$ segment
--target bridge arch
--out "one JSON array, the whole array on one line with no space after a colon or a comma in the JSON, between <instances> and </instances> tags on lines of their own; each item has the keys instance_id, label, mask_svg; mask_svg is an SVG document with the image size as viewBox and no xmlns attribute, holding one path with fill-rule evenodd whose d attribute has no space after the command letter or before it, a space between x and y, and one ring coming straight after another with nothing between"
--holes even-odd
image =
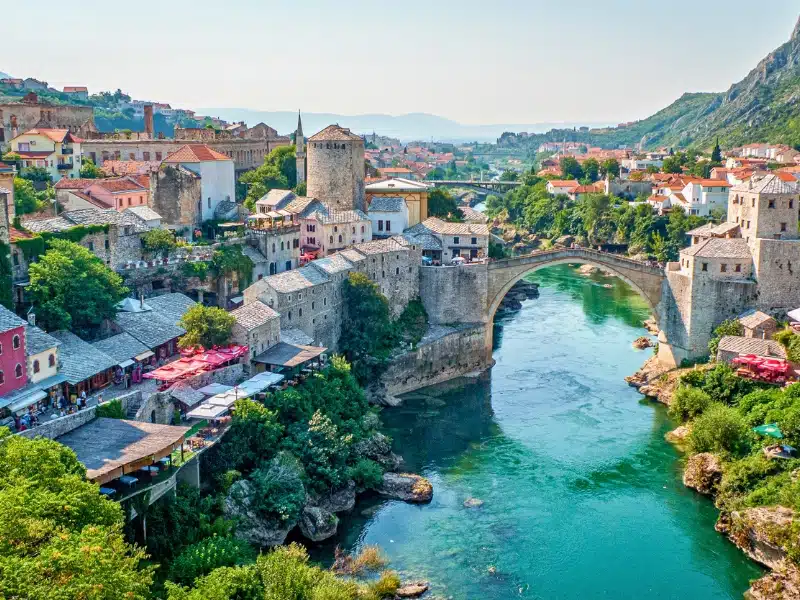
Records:
<instances>
[{"instance_id":1,"label":"bridge arch","mask_svg":"<svg viewBox=\"0 0 800 600\"><path fill-rule=\"evenodd\" d=\"M526 256L491 262L488 268L489 279L487 292L486 323L486 350L491 355L492 350L494 317L500 304L513 285L527 275L541 269L561 264L588 264L602 269L623 280L646 301L653 317L659 322L659 306L662 294L662 286L665 276L662 268L608 253L580 248L571 248L536 252Z\"/></svg>"}]
</instances>

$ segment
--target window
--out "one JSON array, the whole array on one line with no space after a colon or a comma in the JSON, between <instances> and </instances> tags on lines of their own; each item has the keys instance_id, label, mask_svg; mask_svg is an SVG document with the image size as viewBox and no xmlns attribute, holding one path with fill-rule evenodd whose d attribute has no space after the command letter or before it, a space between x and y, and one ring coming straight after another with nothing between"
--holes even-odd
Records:
<instances>
[{"instance_id":1,"label":"window","mask_svg":"<svg viewBox=\"0 0 800 600\"><path fill-rule=\"evenodd\" d=\"M385 271L382 271L382 278L385 279Z\"/></svg>"},{"instance_id":2,"label":"window","mask_svg":"<svg viewBox=\"0 0 800 600\"><path fill-rule=\"evenodd\" d=\"M33 363L33 372L35 373L39 373L40 371L40 365L39 360L34 360Z\"/></svg>"},{"instance_id":3,"label":"window","mask_svg":"<svg viewBox=\"0 0 800 600\"><path fill-rule=\"evenodd\" d=\"M286 270L288 271L292 269L292 265L291 261L286 261Z\"/></svg>"},{"instance_id":4,"label":"window","mask_svg":"<svg viewBox=\"0 0 800 600\"><path fill-rule=\"evenodd\" d=\"M742 269L742 265L740 264L736 264L735 267L735 272L741 272Z\"/></svg>"},{"instance_id":5,"label":"window","mask_svg":"<svg viewBox=\"0 0 800 600\"><path fill-rule=\"evenodd\" d=\"M338 237L338 242L341 243L342 243L342 237L340 234Z\"/></svg>"},{"instance_id":6,"label":"window","mask_svg":"<svg viewBox=\"0 0 800 600\"><path fill-rule=\"evenodd\" d=\"M18 363L15 368L15 376L17 379L22 378L23 374L23 370L22 365Z\"/></svg>"},{"instance_id":7,"label":"window","mask_svg":"<svg viewBox=\"0 0 800 600\"><path fill-rule=\"evenodd\" d=\"M323 305L326 306L327 304L327 298L325 298L327 297L323 298Z\"/></svg>"},{"instance_id":8,"label":"window","mask_svg":"<svg viewBox=\"0 0 800 600\"><path fill-rule=\"evenodd\" d=\"M333 244L334 241L333 236L330 236L329 239L329 243L332 244Z\"/></svg>"},{"instance_id":9,"label":"window","mask_svg":"<svg viewBox=\"0 0 800 600\"><path fill-rule=\"evenodd\" d=\"M301 317L302 317L303 313L302 308L299 308L298 311L298 316Z\"/></svg>"},{"instance_id":10,"label":"window","mask_svg":"<svg viewBox=\"0 0 800 600\"><path fill-rule=\"evenodd\" d=\"M454 237L453 239L453 243L457 245L460 243L460 238L458 237Z\"/></svg>"},{"instance_id":11,"label":"window","mask_svg":"<svg viewBox=\"0 0 800 600\"><path fill-rule=\"evenodd\" d=\"M2 345L0 342L0 355L2 355Z\"/></svg>"},{"instance_id":12,"label":"window","mask_svg":"<svg viewBox=\"0 0 800 600\"><path fill-rule=\"evenodd\" d=\"M155 152L155 160L157 161L161 161L163 156L162 153L163 152Z\"/></svg>"},{"instance_id":13,"label":"window","mask_svg":"<svg viewBox=\"0 0 800 600\"><path fill-rule=\"evenodd\" d=\"M724 264L724 263L720 265L720 272L724 273L727 272L727 264Z\"/></svg>"},{"instance_id":14,"label":"window","mask_svg":"<svg viewBox=\"0 0 800 600\"><path fill-rule=\"evenodd\" d=\"M338 232L338 226L334 226L334 232Z\"/></svg>"},{"instance_id":15,"label":"window","mask_svg":"<svg viewBox=\"0 0 800 600\"><path fill-rule=\"evenodd\" d=\"M110 246L109 240L107 238L104 242L104 246L106 250L109 250Z\"/></svg>"},{"instance_id":16,"label":"window","mask_svg":"<svg viewBox=\"0 0 800 600\"><path fill-rule=\"evenodd\" d=\"M311 306L312 310L316 309L315 308L315 302L312 301Z\"/></svg>"},{"instance_id":17,"label":"window","mask_svg":"<svg viewBox=\"0 0 800 600\"><path fill-rule=\"evenodd\" d=\"M143 160L145 161L149 161L150 159L150 152L145 151L141 154L143 155Z\"/></svg>"},{"instance_id":18,"label":"window","mask_svg":"<svg viewBox=\"0 0 800 600\"><path fill-rule=\"evenodd\" d=\"M365 227L363 224L361 227L361 232L362 234L365 233Z\"/></svg>"},{"instance_id":19,"label":"window","mask_svg":"<svg viewBox=\"0 0 800 600\"><path fill-rule=\"evenodd\" d=\"M12 345L13 349L17 349L20 348L20 343L21 343L19 335L14 335L12 339Z\"/></svg>"},{"instance_id":20,"label":"window","mask_svg":"<svg viewBox=\"0 0 800 600\"><path fill-rule=\"evenodd\" d=\"M386 230L387 232L391 231L391 224L390 220L386 220L385 227L386 225Z\"/></svg>"},{"instance_id":21,"label":"window","mask_svg":"<svg viewBox=\"0 0 800 600\"><path fill-rule=\"evenodd\" d=\"M477 245L477 237L472 237L471 242L472 245Z\"/></svg>"},{"instance_id":22,"label":"window","mask_svg":"<svg viewBox=\"0 0 800 600\"><path fill-rule=\"evenodd\" d=\"M751 198L752 206L752 207L756 207L755 206L756 201L754 197L752 200Z\"/></svg>"},{"instance_id":23,"label":"window","mask_svg":"<svg viewBox=\"0 0 800 600\"><path fill-rule=\"evenodd\" d=\"M211 207L211 200L210 196L207 200L207 205L210 210Z\"/></svg>"},{"instance_id":24,"label":"window","mask_svg":"<svg viewBox=\"0 0 800 600\"><path fill-rule=\"evenodd\" d=\"M775 200L769 200L768 203L768 208L773 209L775 208Z\"/></svg>"},{"instance_id":25,"label":"window","mask_svg":"<svg viewBox=\"0 0 800 600\"><path fill-rule=\"evenodd\" d=\"M276 245L274 242L272 245L272 252L275 253L276 251Z\"/></svg>"},{"instance_id":26,"label":"window","mask_svg":"<svg viewBox=\"0 0 800 600\"><path fill-rule=\"evenodd\" d=\"M783 222L780 225L780 229L782 232L786 232L787 230L787 223Z\"/></svg>"},{"instance_id":27,"label":"window","mask_svg":"<svg viewBox=\"0 0 800 600\"><path fill-rule=\"evenodd\" d=\"M4 380L4 374L1 370L0 373L0 385L3 385L5 381Z\"/></svg>"},{"instance_id":28,"label":"window","mask_svg":"<svg viewBox=\"0 0 800 600\"><path fill-rule=\"evenodd\" d=\"M284 251L285 247L285 245L283 241L281 241L281 251Z\"/></svg>"},{"instance_id":29,"label":"window","mask_svg":"<svg viewBox=\"0 0 800 600\"><path fill-rule=\"evenodd\" d=\"M708 263L702 263L702 271L707 271L708 269Z\"/></svg>"},{"instance_id":30,"label":"window","mask_svg":"<svg viewBox=\"0 0 800 600\"><path fill-rule=\"evenodd\" d=\"M290 310L288 313L288 320L291 321L292 319L292 313Z\"/></svg>"},{"instance_id":31,"label":"window","mask_svg":"<svg viewBox=\"0 0 800 600\"><path fill-rule=\"evenodd\" d=\"M378 220L378 231L383 231L383 220Z\"/></svg>"},{"instance_id":32,"label":"window","mask_svg":"<svg viewBox=\"0 0 800 600\"><path fill-rule=\"evenodd\" d=\"M352 234L355 234L356 232L356 230L354 226L352 228Z\"/></svg>"},{"instance_id":33,"label":"window","mask_svg":"<svg viewBox=\"0 0 800 600\"><path fill-rule=\"evenodd\" d=\"M396 267L396 275L399 275L400 273L400 268L398 267Z\"/></svg>"},{"instance_id":34,"label":"window","mask_svg":"<svg viewBox=\"0 0 800 600\"><path fill-rule=\"evenodd\" d=\"M793 200L789 200L788 205L788 206L791 210L793 207Z\"/></svg>"},{"instance_id":35,"label":"window","mask_svg":"<svg viewBox=\"0 0 800 600\"><path fill-rule=\"evenodd\" d=\"M93 242L89 242L88 244L88 248L90 251L94 251L94 244Z\"/></svg>"}]
</instances>

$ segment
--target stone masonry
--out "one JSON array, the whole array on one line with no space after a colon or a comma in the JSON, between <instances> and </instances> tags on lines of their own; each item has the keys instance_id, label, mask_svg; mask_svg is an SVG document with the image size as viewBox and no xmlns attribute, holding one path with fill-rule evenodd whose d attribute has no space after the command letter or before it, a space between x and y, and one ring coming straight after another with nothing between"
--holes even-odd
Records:
<instances>
[{"instance_id":1,"label":"stone masonry","mask_svg":"<svg viewBox=\"0 0 800 600\"><path fill-rule=\"evenodd\" d=\"M364 180L365 172L364 153L365 147L363 139L349 130L335 125L331 125L309 138L307 146L307 195L316 199L336 210L365 210L365 185Z\"/></svg>"}]
</instances>

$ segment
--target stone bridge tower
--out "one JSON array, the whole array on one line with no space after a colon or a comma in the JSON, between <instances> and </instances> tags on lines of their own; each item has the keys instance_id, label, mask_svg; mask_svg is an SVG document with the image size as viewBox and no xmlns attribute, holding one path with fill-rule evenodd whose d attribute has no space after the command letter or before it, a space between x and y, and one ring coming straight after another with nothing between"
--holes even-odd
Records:
<instances>
[{"instance_id":1,"label":"stone bridge tower","mask_svg":"<svg viewBox=\"0 0 800 600\"><path fill-rule=\"evenodd\" d=\"M315 198L337 210L365 209L364 157L365 145L361 137L338 125L331 125L309 138L307 146L308 167L307 180L307 196Z\"/></svg>"}]
</instances>

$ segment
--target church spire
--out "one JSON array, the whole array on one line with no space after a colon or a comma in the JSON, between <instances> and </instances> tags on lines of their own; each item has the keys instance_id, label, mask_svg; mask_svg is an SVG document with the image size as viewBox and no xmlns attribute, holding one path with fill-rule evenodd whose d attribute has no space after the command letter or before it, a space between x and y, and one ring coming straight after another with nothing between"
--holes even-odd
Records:
<instances>
[{"instance_id":1,"label":"church spire","mask_svg":"<svg viewBox=\"0 0 800 600\"><path fill-rule=\"evenodd\" d=\"M295 138L295 148L297 183L299 184L306 181L306 167L305 160L306 156L304 147L305 141L302 126L300 111L298 109L298 123Z\"/></svg>"},{"instance_id":2,"label":"church spire","mask_svg":"<svg viewBox=\"0 0 800 600\"><path fill-rule=\"evenodd\" d=\"M298 122L295 139L295 143L299 150L301 150L304 143L304 136L302 127L302 123L300 111L298 109Z\"/></svg>"}]
</instances>

